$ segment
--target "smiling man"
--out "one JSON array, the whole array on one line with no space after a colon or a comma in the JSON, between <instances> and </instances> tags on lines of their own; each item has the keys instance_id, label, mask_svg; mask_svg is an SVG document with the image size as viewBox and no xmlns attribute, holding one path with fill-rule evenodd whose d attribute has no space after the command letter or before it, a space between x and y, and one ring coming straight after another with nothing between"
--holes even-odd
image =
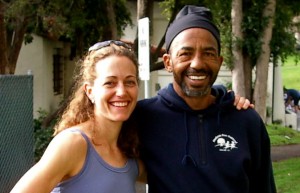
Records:
<instances>
[{"instance_id":1,"label":"smiling man","mask_svg":"<svg viewBox=\"0 0 300 193\"><path fill-rule=\"evenodd\" d=\"M234 92L227 92L225 88L213 86L223 61L220 51L221 47L219 30L212 21L211 13L206 7L186 6L178 13L176 18L166 31L166 48L167 52L163 57L166 70L174 75L173 82L163 89L159 91L157 96L147 99L138 102L135 114L139 123L141 147L141 156L146 166L148 175L149 193L268 193L276 192L273 176L270 154L270 141L264 123L254 109L238 110L234 107Z\"/></svg>"}]
</instances>

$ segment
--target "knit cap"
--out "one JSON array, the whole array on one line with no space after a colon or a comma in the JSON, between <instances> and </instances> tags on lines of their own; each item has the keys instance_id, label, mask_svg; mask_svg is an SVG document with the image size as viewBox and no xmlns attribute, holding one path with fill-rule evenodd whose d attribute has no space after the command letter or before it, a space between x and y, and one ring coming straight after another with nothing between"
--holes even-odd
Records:
<instances>
[{"instance_id":1,"label":"knit cap","mask_svg":"<svg viewBox=\"0 0 300 193\"><path fill-rule=\"evenodd\" d=\"M211 32L212 34L216 39L218 43L219 53L220 51L220 34L218 29L214 24L212 21L212 14L210 10L208 8L191 5L185 5L180 11L177 15L175 19L170 25L167 30L165 40L166 47L166 51L168 52L170 48L170 46L174 38L181 32L187 29L192 28L203 28Z\"/></svg>"}]
</instances>

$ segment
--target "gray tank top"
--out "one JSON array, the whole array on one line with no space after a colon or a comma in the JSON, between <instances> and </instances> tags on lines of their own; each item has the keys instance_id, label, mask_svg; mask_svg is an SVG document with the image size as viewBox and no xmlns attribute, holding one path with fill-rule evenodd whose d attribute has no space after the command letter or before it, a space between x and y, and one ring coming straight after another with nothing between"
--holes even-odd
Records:
<instances>
[{"instance_id":1,"label":"gray tank top","mask_svg":"<svg viewBox=\"0 0 300 193\"><path fill-rule=\"evenodd\" d=\"M106 163L99 155L96 151L88 138L82 131L78 130L72 130L72 132L79 131L84 138L87 142L88 146L87 153L84 165L80 172L75 176L67 180L60 183L53 189L51 193L135 193L135 182L137 178L138 174L138 165L136 159L129 159L124 167L120 168L113 167Z\"/></svg>"}]
</instances>

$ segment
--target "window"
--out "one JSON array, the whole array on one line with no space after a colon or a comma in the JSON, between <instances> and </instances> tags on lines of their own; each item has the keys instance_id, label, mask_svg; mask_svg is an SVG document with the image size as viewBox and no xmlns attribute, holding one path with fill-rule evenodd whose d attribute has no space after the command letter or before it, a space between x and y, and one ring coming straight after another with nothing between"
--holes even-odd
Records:
<instances>
[{"instance_id":1,"label":"window","mask_svg":"<svg viewBox=\"0 0 300 193\"><path fill-rule=\"evenodd\" d=\"M56 54L53 55L53 86L54 94L57 95L62 94L63 88L63 56L61 54L61 48L56 48Z\"/></svg>"}]
</instances>

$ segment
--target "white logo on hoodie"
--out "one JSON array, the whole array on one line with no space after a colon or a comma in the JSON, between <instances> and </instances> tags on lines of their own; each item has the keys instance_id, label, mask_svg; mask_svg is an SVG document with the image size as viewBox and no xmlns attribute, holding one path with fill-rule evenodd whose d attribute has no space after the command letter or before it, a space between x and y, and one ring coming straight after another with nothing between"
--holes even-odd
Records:
<instances>
[{"instance_id":1,"label":"white logo on hoodie","mask_svg":"<svg viewBox=\"0 0 300 193\"><path fill-rule=\"evenodd\" d=\"M237 145L238 142L231 136L226 134L219 134L221 135L217 135L213 140L213 143L215 143L215 148L216 146L219 150L220 151L230 151L236 148L238 148Z\"/></svg>"}]
</instances>

